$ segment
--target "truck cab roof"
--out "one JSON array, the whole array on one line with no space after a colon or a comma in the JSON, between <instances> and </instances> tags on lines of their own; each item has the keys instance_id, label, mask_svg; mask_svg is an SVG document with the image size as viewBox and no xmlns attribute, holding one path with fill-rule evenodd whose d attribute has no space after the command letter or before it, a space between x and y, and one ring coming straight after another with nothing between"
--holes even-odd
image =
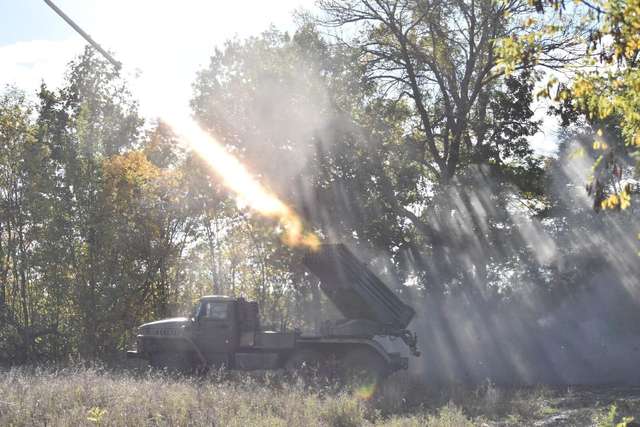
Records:
<instances>
[{"instance_id":1,"label":"truck cab roof","mask_svg":"<svg viewBox=\"0 0 640 427\"><path fill-rule=\"evenodd\" d=\"M219 301L236 301L237 299L238 298L222 295L207 295L201 297L200 300Z\"/></svg>"}]
</instances>

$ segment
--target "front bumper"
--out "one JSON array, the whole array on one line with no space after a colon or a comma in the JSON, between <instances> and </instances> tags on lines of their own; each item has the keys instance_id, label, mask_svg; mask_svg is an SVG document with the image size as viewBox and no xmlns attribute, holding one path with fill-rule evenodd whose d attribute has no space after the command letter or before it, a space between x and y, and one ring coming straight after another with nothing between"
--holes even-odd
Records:
<instances>
[{"instance_id":1,"label":"front bumper","mask_svg":"<svg viewBox=\"0 0 640 427\"><path fill-rule=\"evenodd\" d=\"M144 355L136 350L130 350L126 352L126 355L127 359L137 359L135 358L143 359L145 358Z\"/></svg>"},{"instance_id":2,"label":"front bumper","mask_svg":"<svg viewBox=\"0 0 640 427\"><path fill-rule=\"evenodd\" d=\"M127 350L126 355L127 359L135 359L137 358L142 359L146 359L146 355L144 354L142 350L144 350L143 345L143 339L142 335L138 334L136 337L135 350Z\"/></svg>"}]
</instances>

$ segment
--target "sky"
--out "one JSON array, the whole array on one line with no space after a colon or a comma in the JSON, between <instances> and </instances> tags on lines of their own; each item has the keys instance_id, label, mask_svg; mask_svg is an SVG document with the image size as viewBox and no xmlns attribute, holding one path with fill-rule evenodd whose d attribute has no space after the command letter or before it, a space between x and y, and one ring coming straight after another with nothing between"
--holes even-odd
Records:
<instances>
[{"instance_id":1,"label":"sky","mask_svg":"<svg viewBox=\"0 0 640 427\"><path fill-rule=\"evenodd\" d=\"M227 39L260 34L272 25L281 30L293 31L295 27L293 11L303 9L313 9L313 0L53 0L57 5L95 40L123 64L123 74L129 81L133 94L140 102L141 113L148 118L187 113L192 84L198 71L206 66L215 47L221 47ZM34 94L43 80L51 87L58 87L62 82L66 65L71 59L82 51L85 42L73 29L49 8L43 0L0 0L0 89L9 83ZM557 125L544 114L544 106L536 105L537 118L544 120L542 131L531 139L532 147L541 154L552 154L556 146L554 134Z\"/></svg>"},{"instance_id":2,"label":"sky","mask_svg":"<svg viewBox=\"0 0 640 427\"><path fill-rule=\"evenodd\" d=\"M230 1L216 0L54 0L55 4L61 9L97 42L123 64L123 73L130 82L132 90L141 103L141 112L149 118L177 111L186 111L191 94L191 86L197 71L205 67L216 46L221 47L226 39L260 34L272 25L279 29L291 31L295 28L293 12L301 8L313 8L313 0L236 0ZM61 85L67 63L82 51L85 41L42 0L0 0L0 87L11 84L30 92L36 91L42 81L53 87Z\"/></svg>"}]
</instances>

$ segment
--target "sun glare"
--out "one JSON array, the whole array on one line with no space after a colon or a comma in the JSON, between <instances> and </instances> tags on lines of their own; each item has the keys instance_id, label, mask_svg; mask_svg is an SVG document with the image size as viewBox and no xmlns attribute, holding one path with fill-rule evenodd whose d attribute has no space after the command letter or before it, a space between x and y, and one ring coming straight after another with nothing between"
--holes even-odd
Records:
<instances>
[{"instance_id":1,"label":"sun glare","mask_svg":"<svg viewBox=\"0 0 640 427\"><path fill-rule=\"evenodd\" d=\"M224 146L204 130L192 119L172 120L166 120L183 143L196 152L211 168L220 178L223 185L236 194L240 205L246 206L264 216L278 221L282 229L282 239L284 243L292 247L304 247L314 250L318 248L320 240L316 234L305 229L304 223L297 213L261 184L238 159L226 150Z\"/></svg>"}]
</instances>

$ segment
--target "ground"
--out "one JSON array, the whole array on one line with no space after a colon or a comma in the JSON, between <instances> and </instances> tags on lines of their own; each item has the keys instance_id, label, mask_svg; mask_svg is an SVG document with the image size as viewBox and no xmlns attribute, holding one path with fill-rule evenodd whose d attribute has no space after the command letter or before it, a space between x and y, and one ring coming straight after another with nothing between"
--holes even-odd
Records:
<instances>
[{"instance_id":1,"label":"ground","mask_svg":"<svg viewBox=\"0 0 640 427\"><path fill-rule=\"evenodd\" d=\"M624 417L635 417L640 421L640 387L498 387L488 382L481 386L429 386L404 373L391 378L382 387L355 390L327 385L310 384L275 373L244 374L212 372L205 376L183 377L145 370L127 371L94 366L66 368L6 368L0 371L0 426L50 425L55 426L79 425L194 426L206 425L227 426L328 426L343 427L368 425L379 426L517 426L524 425L547 426L606 426L623 421Z\"/></svg>"}]
</instances>

